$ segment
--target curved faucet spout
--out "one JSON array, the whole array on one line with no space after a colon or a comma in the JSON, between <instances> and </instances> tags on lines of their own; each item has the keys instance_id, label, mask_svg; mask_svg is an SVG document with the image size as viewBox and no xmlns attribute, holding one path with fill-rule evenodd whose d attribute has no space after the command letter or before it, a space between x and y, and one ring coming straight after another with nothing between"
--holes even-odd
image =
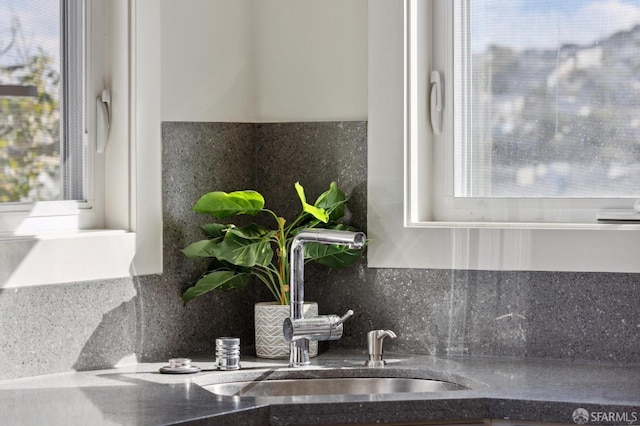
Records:
<instances>
[{"instance_id":1,"label":"curved faucet spout","mask_svg":"<svg viewBox=\"0 0 640 426\"><path fill-rule=\"evenodd\" d=\"M302 243L313 242L325 244L331 244L346 245L350 248L360 249L366 244L366 235L361 232L355 232L338 230L324 229L304 229L294 237L293 244L297 241Z\"/></svg>"},{"instance_id":2,"label":"curved faucet spout","mask_svg":"<svg viewBox=\"0 0 640 426\"><path fill-rule=\"evenodd\" d=\"M298 319L303 318L304 290L304 245L309 242L325 244L330 244L345 245L351 248L360 249L366 244L366 235L361 232L357 232L323 229L304 229L294 237L291 245L290 266L290 293L291 315L291 319Z\"/></svg>"}]
</instances>

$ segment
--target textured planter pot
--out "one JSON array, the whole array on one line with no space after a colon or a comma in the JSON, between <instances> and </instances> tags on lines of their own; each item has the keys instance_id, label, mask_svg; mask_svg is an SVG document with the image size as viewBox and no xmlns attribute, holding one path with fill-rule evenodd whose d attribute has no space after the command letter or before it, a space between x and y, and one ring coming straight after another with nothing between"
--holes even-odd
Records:
<instances>
[{"instance_id":1,"label":"textured planter pot","mask_svg":"<svg viewBox=\"0 0 640 426\"><path fill-rule=\"evenodd\" d=\"M255 343L257 356L261 358L278 359L285 359L289 358L290 350L290 344L284 339L283 332L283 321L290 316L290 305L280 305L276 302L260 302L255 304L254 310L255 314ZM305 316L318 316L318 305L314 302L305 302L304 307L304 312ZM309 353L310 357L317 356L318 350L318 341L309 341Z\"/></svg>"}]
</instances>

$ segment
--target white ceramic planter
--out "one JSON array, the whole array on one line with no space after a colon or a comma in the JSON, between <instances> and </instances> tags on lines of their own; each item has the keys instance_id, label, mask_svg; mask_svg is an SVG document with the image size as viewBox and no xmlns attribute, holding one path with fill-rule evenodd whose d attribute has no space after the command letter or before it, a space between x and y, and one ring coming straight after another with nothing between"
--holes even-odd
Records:
<instances>
[{"instance_id":1,"label":"white ceramic planter","mask_svg":"<svg viewBox=\"0 0 640 426\"><path fill-rule=\"evenodd\" d=\"M283 332L283 321L290 316L290 305L281 305L276 302L260 302L255 304L254 308L255 316L255 337L256 355L261 358L278 359L285 359L289 358L290 350L290 344L284 339ZM304 302L304 316L318 316L318 305L314 302ZM309 357L317 356L318 350L318 341L310 341L309 346Z\"/></svg>"}]
</instances>

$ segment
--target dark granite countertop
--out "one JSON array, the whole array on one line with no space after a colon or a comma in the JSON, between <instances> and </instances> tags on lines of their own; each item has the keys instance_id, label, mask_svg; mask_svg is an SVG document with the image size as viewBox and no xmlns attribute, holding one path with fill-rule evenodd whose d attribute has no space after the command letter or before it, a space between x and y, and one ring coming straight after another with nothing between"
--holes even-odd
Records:
<instances>
[{"instance_id":1,"label":"dark granite countertop","mask_svg":"<svg viewBox=\"0 0 640 426\"><path fill-rule=\"evenodd\" d=\"M363 368L364 353L331 351L313 359L312 366L294 370L287 368L285 361L270 362L242 357L242 370L231 372L214 371L213 360L193 361L204 371L189 375L164 375L157 372L165 363L148 363L122 368L44 376L0 382L0 424L15 425L101 425L166 425L170 424L267 425L439 421L444 420L472 421L491 418L574 424L572 414L581 407L590 413L590 424L640 424L640 366L546 360L499 358L437 357L385 353L388 364L384 369ZM470 388L463 390L410 394L321 396L257 398L218 396L201 387L218 382L274 378L292 374L302 377L349 377L370 376L427 378L454 382Z\"/></svg>"}]
</instances>

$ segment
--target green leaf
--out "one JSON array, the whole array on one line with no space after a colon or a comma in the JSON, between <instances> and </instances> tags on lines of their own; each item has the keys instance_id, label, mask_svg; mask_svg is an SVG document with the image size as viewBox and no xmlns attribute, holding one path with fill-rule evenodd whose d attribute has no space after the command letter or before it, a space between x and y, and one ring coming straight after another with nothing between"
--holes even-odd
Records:
<instances>
[{"instance_id":1,"label":"green leaf","mask_svg":"<svg viewBox=\"0 0 640 426\"><path fill-rule=\"evenodd\" d=\"M350 249L346 246L340 245L330 245L315 243L307 243L305 246L305 258L316 262L334 269L341 268L353 264L356 260L360 258L365 248L357 249Z\"/></svg>"},{"instance_id":2,"label":"green leaf","mask_svg":"<svg viewBox=\"0 0 640 426\"><path fill-rule=\"evenodd\" d=\"M306 202L306 197L304 192L304 188L296 181L295 187L303 208L303 212L310 214L317 219L324 223L327 223L329 219L328 213L322 208L317 207L311 205Z\"/></svg>"},{"instance_id":3,"label":"green leaf","mask_svg":"<svg viewBox=\"0 0 640 426\"><path fill-rule=\"evenodd\" d=\"M218 242L211 240L201 240L191 244L181 251L186 255L191 258L204 257L216 257L215 250Z\"/></svg>"},{"instance_id":4,"label":"green leaf","mask_svg":"<svg viewBox=\"0 0 640 426\"><path fill-rule=\"evenodd\" d=\"M244 227L240 228L233 226L228 229L227 233L231 233L245 239L261 239L265 240L276 234L277 231L270 231L254 223L253 223Z\"/></svg>"},{"instance_id":5,"label":"green leaf","mask_svg":"<svg viewBox=\"0 0 640 426\"><path fill-rule=\"evenodd\" d=\"M210 223L200 226L206 236L213 239L222 237L224 235L223 231L229 227L229 225L220 224L216 223Z\"/></svg>"},{"instance_id":6,"label":"green leaf","mask_svg":"<svg viewBox=\"0 0 640 426\"><path fill-rule=\"evenodd\" d=\"M205 194L199 199L192 209L197 212L211 215L219 219L223 219L232 216L245 214L254 216L262 210L264 206L264 199L262 195L255 191L248 190L244 191L239 191L228 193L218 191Z\"/></svg>"},{"instance_id":7,"label":"green leaf","mask_svg":"<svg viewBox=\"0 0 640 426\"><path fill-rule=\"evenodd\" d=\"M220 260L216 258L211 258L206 271L207 274L216 271L232 271L238 273L251 273L250 268L246 268L234 265L228 262Z\"/></svg>"},{"instance_id":8,"label":"green leaf","mask_svg":"<svg viewBox=\"0 0 640 426\"><path fill-rule=\"evenodd\" d=\"M331 182L329 189L320 195L317 199L314 205L329 212L329 217L330 221L336 221L344 216L345 210L346 196L337 186L336 182Z\"/></svg>"},{"instance_id":9,"label":"green leaf","mask_svg":"<svg viewBox=\"0 0 640 426\"><path fill-rule=\"evenodd\" d=\"M237 273L230 271L214 271L204 276L192 287L186 290L183 294L183 301L185 304L197 297L212 290L217 289L226 290L245 286L250 278L250 275L242 273Z\"/></svg>"},{"instance_id":10,"label":"green leaf","mask_svg":"<svg viewBox=\"0 0 640 426\"><path fill-rule=\"evenodd\" d=\"M245 239L238 235L228 231L224 239L216 248L216 257L223 260L239 266L252 267L256 265L268 266L271 262L274 255L269 238L257 239Z\"/></svg>"}]
</instances>

